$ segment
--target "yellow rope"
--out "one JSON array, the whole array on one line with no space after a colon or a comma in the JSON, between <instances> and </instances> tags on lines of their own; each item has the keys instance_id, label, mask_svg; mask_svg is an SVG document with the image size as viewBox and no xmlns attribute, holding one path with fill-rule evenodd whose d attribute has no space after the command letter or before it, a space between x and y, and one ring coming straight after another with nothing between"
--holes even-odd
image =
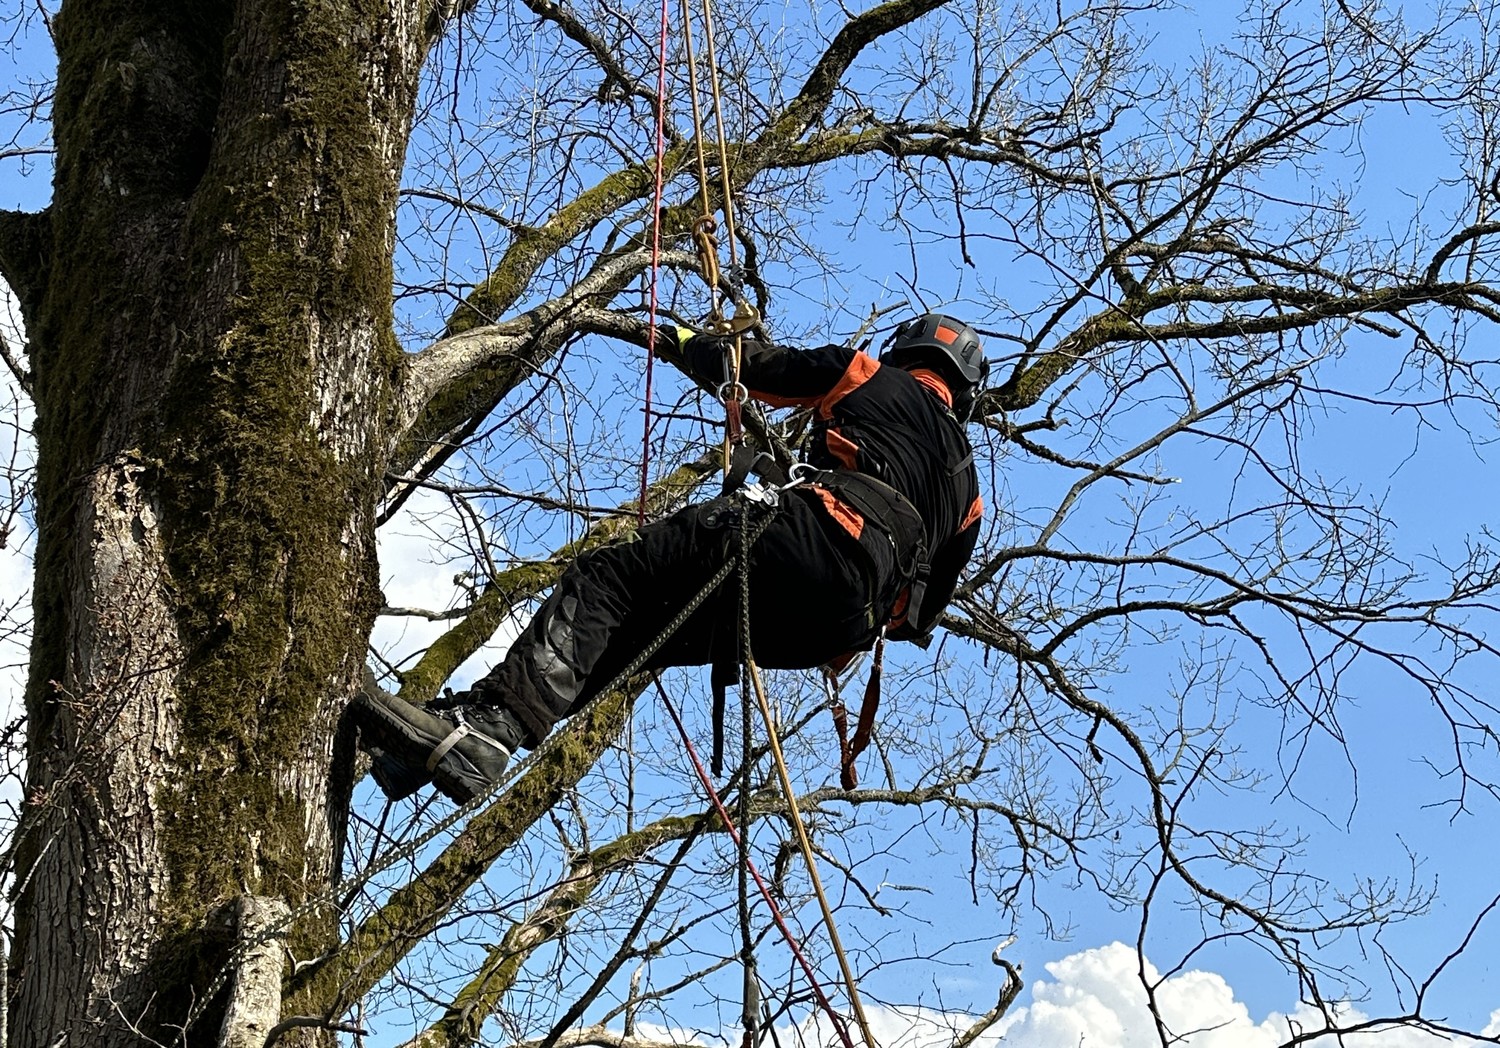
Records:
<instances>
[{"instance_id":1,"label":"yellow rope","mask_svg":"<svg viewBox=\"0 0 1500 1048\"><path fill-rule=\"evenodd\" d=\"M730 329L724 318L721 303L721 275L718 258L718 246L714 236L717 229L710 195L703 115L699 94L698 62L693 36L692 12L689 0L680 0L688 71L701 214L694 226L693 234L703 277L710 290L713 327L720 333ZM737 266L736 230L723 117L711 0L702 0L710 90L716 127L726 232L729 240L730 265ZM727 396L741 399L741 329L736 328L729 346L730 380ZM726 478L730 470L733 434L727 426L723 447L723 471Z\"/></svg>"},{"instance_id":2,"label":"yellow rope","mask_svg":"<svg viewBox=\"0 0 1500 1048\"><path fill-rule=\"evenodd\" d=\"M852 970L840 940L833 914L819 875L815 856L795 799L795 794L758 668L747 652L747 662L793 825L848 992L849 998L867 1048L880 1048L871 1031ZM681 0L689 75L698 171L699 197L703 213L694 231L705 279L710 285L714 320L723 326L722 312L719 305L719 271L708 179L702 115L698 92L698 75L689 0ZM715 123L725 226L731 267L737 266L737 232L734 216L733 193L716 50L712 0L702 0L707 63ZM741 344L742 325L735 325L731 356L732 390L740 389ZM724 463L726 475L729 467L729 439L726 434ZM737 309L746 310L744 302L737 302Z\"/></svg>"},{"instance_id":3,"label":"yellow rope","mask_svg":"<svg viewBox=\"0 0 1500 1048\"><path fill-rule=\"evenodd\" d=\"M807 866L829 935L845 981L853 1010L867 1048L880 1048L874 1037L864 1011L854 975L841 943L832 912L818 872L814 853L796 802L794 789L787 768L758 667L755 662L747 657L747 662L760 710L765 723L778 774L801 851Z\"/></svg>"},{"instance_id":4,"label":"yellow rope","mask_svg":"<svg viewBox=\"0 0 1500 1048\"><path fill-rule=\"evenodd\" d=\"M698 88L699 82L695 46L693 36L692 11L688 0L681 0L680 6L684 28L684 41L689 73L689 91L694 129L698 175L699 197L704 217L711 217L712 205L708 193L708 183L707 160L704 148L703 123ZM711 289L717 297L717 286Z\"/></svg>"},{"instance_id":5,"label":"yellow rope","mask_svg":"<svg viewBox=\"0 0 1500 1048\"><path fill-rule=\"evenodd\" d=\"M721 178L721 190L724 202L725 226L731 267L737 266L737 239L733 203L733 197L722 103L719 71L716 55L716 34L711 0L702 0L705 29L706 56L709 68L709 81L713 102Z\"/></svg>"}]
</instances>

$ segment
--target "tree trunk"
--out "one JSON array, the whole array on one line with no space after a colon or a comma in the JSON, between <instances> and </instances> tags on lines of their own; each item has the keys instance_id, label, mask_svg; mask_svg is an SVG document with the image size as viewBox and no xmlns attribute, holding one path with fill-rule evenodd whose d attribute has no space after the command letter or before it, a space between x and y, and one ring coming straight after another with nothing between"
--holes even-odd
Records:
<instances>
[{"instance_id":1,"label":"tree trunk","mask_svg":"<svg viewBox=\"0 0 1500 1048\"><path fill-rule=\"evenodd\" d=\"M27 820L12 967L11 1034L15 1047L173 1042L185 1014L226 958L221 908L246 893L295 904L336 876L350 785L340 714L359 678L378 595L372 534L398 350L390 327L393 211L420 64L432 26L418 23L419 4L385 0L250 2L68 0L57 18L56 179L50 245L32 340L39 454L36 637L32 657ZM313 924L292 930L293 953L314 952L331 929ZM216 1041L222 1004L190 1030L189 1044Z\"/></svg>"}]
</instances>

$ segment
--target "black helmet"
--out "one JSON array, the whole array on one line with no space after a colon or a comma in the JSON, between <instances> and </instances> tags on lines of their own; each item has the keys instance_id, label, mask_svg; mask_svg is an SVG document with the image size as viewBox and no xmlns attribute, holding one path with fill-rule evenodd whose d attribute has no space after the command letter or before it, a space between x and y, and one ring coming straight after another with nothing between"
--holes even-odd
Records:
<instances>
[{"instance_id":1,"label":"black helmet","mask_svg":"<svg viewBox=\"0 0 1500 1048\"><path fill-rule=\"evenodd\" d=\"M944 376L953 392L955 413L965 421L972 410L975 393L988 377L989 365L983 356L979 336L973 328L963 322L942 314L927 314L899 325L880 357L882 363L908 370L917 367L930 367Z\"/></svg>"}]
</instances>

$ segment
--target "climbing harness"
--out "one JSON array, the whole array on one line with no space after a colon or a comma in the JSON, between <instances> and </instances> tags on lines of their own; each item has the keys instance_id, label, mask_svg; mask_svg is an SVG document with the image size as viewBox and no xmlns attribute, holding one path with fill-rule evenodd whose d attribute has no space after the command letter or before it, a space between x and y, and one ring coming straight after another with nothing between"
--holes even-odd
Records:
<instances>
[{"instance_id":1,"label":"climbing harness","mask_svg":"<svg viewBox=\"0 0 1500 1048\"><path fill-rule=\"evenodd\" d=\"M904 601L898 603L899 613L920 608L931 571L928 555L926 527L918 511L908 498L895 488L869 473L849 470L817 470L801 474L809 484L826 490L859 513L866 523L885 536L897 558L896 574L905 593ZM877 570L865 546L861 544L872 579Z\"/></svg>"}]
</instances>

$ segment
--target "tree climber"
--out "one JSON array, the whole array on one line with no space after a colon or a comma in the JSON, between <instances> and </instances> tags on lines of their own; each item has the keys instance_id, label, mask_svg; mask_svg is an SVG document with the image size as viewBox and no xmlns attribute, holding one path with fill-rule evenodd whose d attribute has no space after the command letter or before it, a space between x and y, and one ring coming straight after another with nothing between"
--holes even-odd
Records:
<instances>
[{"instance_id":1,"label":"tree climber","mask_svg":"<svg viewBox=\"0 0 1500 1048\"><path fill-rule=\"evenodd\" d=\"M765 668L814 668L871 647L880 635L925 644L975 546L983 507L965 426L988 371L975 330L942 314L927 314L899 326L879 359L840 345L800 351L744 339L740 377L753 397L772 406L804 405L814 409L815 420L806 460L815 471L782 492L774 511L732 494L686 507L622 540L584 553L569 568L501 663L467 690L420 707L371 688L359 694L353 707L380 786L391 797L405 796L431 780L449 798L464 803L500 777L512 752L539 744L557 722L576 711L654 640L736 550L737 526L743 514L774 513L750 551L750 650ZM739 593L726 584L689 617L647 664L647 668L715 664L716 680L740 658ZM663 328L663 350L696 377L717 386L725 369L725 338Z\"/></svg>"}]
</instances>

